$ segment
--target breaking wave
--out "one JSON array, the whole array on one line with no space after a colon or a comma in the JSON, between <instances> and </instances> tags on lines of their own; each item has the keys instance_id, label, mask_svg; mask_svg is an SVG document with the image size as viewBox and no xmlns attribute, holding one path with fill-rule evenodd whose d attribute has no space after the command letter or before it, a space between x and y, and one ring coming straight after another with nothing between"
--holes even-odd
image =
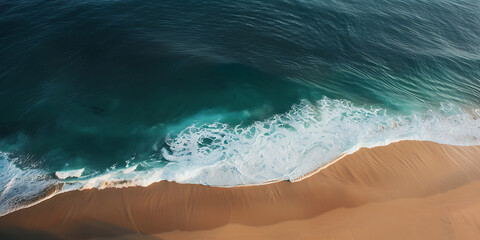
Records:
<instances>
[{"instance_id":1,"label":"breaking wave","mask_svg":"<svg viewBox=\"0 0 480 240\"><path fill-rule=\"evenodd\" d=\"M188 127L175 136L170 136L165 139L166 145L161 151L161 159L142 162L125 168L113 169L94 175L81 176L85 169L56 172L57 178L52 178L48 173L35 169L22 170L15 166L6 153L1 154L0 165L1 171L0 180L2 184L0 199L2 203L1 215L18 208L33 196L37 196L52 186L64 183L63 189L59 192L80 189L133 186L145 186L162 180L218 186L231 186L261 184L277 180L294 180L326 164L345 153L351 153L362 147L376 147L402 140L420 140L455 145L480 145L480 129L479 110L464 110L452 104L443 104L438 109L404 115L391 113L379 107L369 106L356 106L349 101L324 98L316 103L305 101L293 106L289 112L276 115L263 121L259 121L247 126L237 125L235 126L219 122Z\"/></svg>"}]
</instances>

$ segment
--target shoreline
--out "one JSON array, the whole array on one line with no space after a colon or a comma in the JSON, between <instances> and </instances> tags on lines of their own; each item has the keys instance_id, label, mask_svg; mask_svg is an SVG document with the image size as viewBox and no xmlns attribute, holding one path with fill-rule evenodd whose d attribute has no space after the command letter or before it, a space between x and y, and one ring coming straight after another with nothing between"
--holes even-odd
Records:
<instances>
[{"instance_id":1,"label":"shoreline","mask_svg":"<svg viewBox=\"0 0 480 240\"><path fill-rule=\"evenodd\" d=\"M255 186L261 186L266 185L273 184L285 181L290 182L297 182L302 181L314 175L320 171L328 167L346 156L353 154L359 150L364 148L369 149L379 147L387 146L393 143L404 141L411 141L409 140L399 140L386 145L382 145L373 147L362 147L352 152L346 152L342 154L338 157L332 160L318 168L308 173L296 178L292 180L272 180L256 184L237 185L231 186L225 186L207 185L192 183L179 183L174 181L166 180L162 180L148 184L149 185L125 184L126 183L131 183L127 180L110 181L105 181L100 185L105 187L81 187L81 188L63 191L64 182L51 186L46 189L37 196L33 196L32 200L28 201L26 204L4 214L0 214L0 218L7 215L20 210L31 207L42 202L58 195L73 191L80 191L96 189L99 190L110 188L119 189L134 187L148 187L155 183L162 182L168 182L180 184L186 184L201 185L209 187L230 188L246 187Z\"/></svg>"},{"instance_id":2,"label":"shoreline","mask_svg":"<svg viewBox=\"0 0 480 240\"><path fill-rule=\"evenodd\" d=\"M33 206L19 210L0 217L0 236L15 236L41 232L53 238L66 238L83 239L95 237L125 237L140 233L152 236L159 234L169 239L184 238L189 231L206 231L212 234L223 229L239 225L249 227L267 228L289 222L313 219L343 208L361 208L366 205L412 198L427 198L434 195L448 192L469 184L473 184L480 179L480 146L450 146L430 142L408 141L400 141L384 146L360 149L351 154L343 155L297 181L282 181L259 185L230 187L214 187L195 184L182 184L163 181L152 184L146 187L135 187L77 190L58 194ZM14 228L23 230L15 233Z\"/></svg>"}]
</instances>

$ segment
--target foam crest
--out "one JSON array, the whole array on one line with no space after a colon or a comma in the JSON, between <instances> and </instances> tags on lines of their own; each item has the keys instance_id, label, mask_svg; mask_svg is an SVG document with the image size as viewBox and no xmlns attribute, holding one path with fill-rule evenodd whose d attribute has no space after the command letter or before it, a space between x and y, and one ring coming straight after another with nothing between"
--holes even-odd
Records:
<instances>
[{"instance_id":1,"label":"foam crest","mask_svg":"<svg viewBox=\"0 0 480 240\"><path fill-rule=\"evenodd\" d=\"M14 164L17 159L10 159L10 154L6 153L0 152L0 216L1 216L39 201L45 197L45 191L59 183L57 180L51 179L47 173L38 169L21 169Z\"/></svg>"},{"instance_id":2,"label":"foam crest","mask_svg":"<svg viewBox=\"0 0 480 240\"><path fill-rule=\"evenodd\" d=\"M355 151L361 147L374 147L402 140L423 140L456 145L470 145L479 144L480 134L480 121L475 119L476 113L469 114L452 105L446 104L436 111L430 110L423 113L415 113L409 116L393 115L380 108L370 107L357 107L347 101L324 98L314 104L304 101L287 113L275 116L265 121L255 123L247 127L231 126L220 123L208 124L198 127L193 126L186 129L173 139L167 139L168 146L162 153L166 160L172 161L163 172L163 177L169 180L224 186L260 183L271 180L293 180L333 160L342 154Z\"/></svg>"},{"instance_id":3,"label":"foam crest","mask_svg":"<svg viewBox=\"0 0 480 240\"><path fill-rule=\"evenodd\" d=\"M85 169L86 168L82 168L82 169L71 170L59 171L55 172L55 176L60 179L64 179L72 177L76 177L77 178L81 176Z\"/></svg>"}]
</instances>

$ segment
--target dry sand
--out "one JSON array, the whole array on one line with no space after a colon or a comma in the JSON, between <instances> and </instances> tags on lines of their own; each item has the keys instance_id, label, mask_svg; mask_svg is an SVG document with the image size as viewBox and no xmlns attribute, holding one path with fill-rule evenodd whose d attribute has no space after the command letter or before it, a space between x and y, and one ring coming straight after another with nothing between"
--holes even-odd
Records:
<instances>
[{"instance_id":1,"label":"dry sand","mask_svg":"<svg viewBox=\"0 0 480 240\"><path fill-rule=\"evenodd\" d=\"M370 239L480 239L480 146L468 147L449 146L426 142L403 141L383 147L363 149L345 157L308 178L298 182L281 182L258 186L223 188L165 182L156 183L146 187L134 187L119 189L87 190L64 193L29 208L20 210L0 218L0 239L19 237L41 239L55 238L76 239L92 238L127 239Z\"/></svg>"}]
</instances>

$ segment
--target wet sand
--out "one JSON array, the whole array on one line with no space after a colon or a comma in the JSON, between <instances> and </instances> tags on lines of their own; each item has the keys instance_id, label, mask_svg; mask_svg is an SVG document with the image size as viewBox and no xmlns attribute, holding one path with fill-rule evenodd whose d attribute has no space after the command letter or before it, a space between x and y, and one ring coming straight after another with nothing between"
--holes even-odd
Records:
<instances>
[{"instance_id":1,"label":"wet sand","mask_svg":"<svg viewBox=\"0 0 480 240\"><path fill-rule=\"evenodd\" d=\"M308 239L316 238L327 239L476 239L480 234L480 146L464 147L443 145L428 142L403 141L386 146L360 150L341 159L309 177L297 182L280 182L257 186L223 188L167 182L159 182L146 187L113 188L76 191L60 194L31 207L14 212L0 218L0 239L21 237L79 239L95 238L128 239Z\"/></svg>"}]
</instances>

